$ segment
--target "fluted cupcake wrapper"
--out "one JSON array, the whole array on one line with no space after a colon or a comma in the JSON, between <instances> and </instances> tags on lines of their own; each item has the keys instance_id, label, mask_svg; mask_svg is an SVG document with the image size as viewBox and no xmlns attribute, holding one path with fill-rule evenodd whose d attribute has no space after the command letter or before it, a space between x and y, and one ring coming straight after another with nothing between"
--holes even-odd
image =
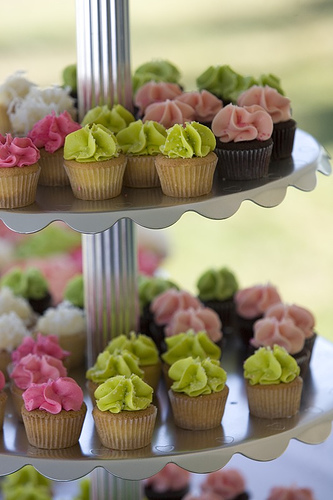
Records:
<instances>
[{"instance_id":1,"label":"fluted cupcake wrapper","mask_svg":"<svg viewBox=\"0 0 333 500\"><path fill-rule=\"evenodd\" d=\"M105 447L117 450L133 450L142 448L150 444L152 439L157 413L157 408L151 404L147 409L135 411L122 411L116 414L107 411L103 412L96 407L92 411L97 432L101 442Z\"/></svg>"},{"instance_id":2,"label":"fluted cupcake wrapper","mask_svg":"<svg viewBox=\"0 0 333 500\"><path fill-rule=\"evenodd\" d=\"M67 411L63 410L57 414L51 414L43 410L38 410L28 411L23 405L21 411L26 433L29 444L38 448L49 449L56 449L67 448L78 443L87 409L85 403L83 403L80 410L76 411Z\"/></svg>"},{"instance_id":3,"label":"fluted cupcake wrapper","mask_svg":"<svg viewBox=\"0 0 333 500\"><path fill-rule=\"evenodd\" d=\"M279 418L285 418L294 416L299 411L303 382L302 377L297 377L290 383L284 383L268 385L250 385L248 381L246 381L246 388L250 413L256 417L272 419Z\"/></svg>"},{"instance_id":4,"label":"fluted cupcake wrapper","mask_svg":"<svg viewBox=\"0 0 333 500\"><path fill-rule=\"evenodd\" d=\"M41 171L39 179L39 184L46 186L65 186L70 184L67 174L64 167L63 152L63 148L59 148L58 150L53 153L50 153L43 148L40 151L40 158L39 163L41 167Z\"/></svg>"},{"instance_id":5,"label":"fluted cupcake wrapper","mask_svg":"<svg viewBox=\"0 0 333 500\"><path fill-rule=\"evenodd\" d=\"M296 129L296 122L292 119L287 121L274 124L272 136L273 141L272 160L284 159L290 157L292 153L295 135Z\"/></svg>"},{"instance_id":6,"label":"fluted cupcake wrapper","mask_svg":"<svg viewBox=\"0 0 333 500\"><path fill-rule=\"evenodd\" d=\"M168 392L174 419L176 425L182 428L192 430L202 430L211 429L220 425L224 412L225 406L229 391L228 385L222 391L206 395L202 395L195 397L190 397L185 394L174 392L171 388Z\"/></svg>"},{"instance_id":7,"label":"fluted cupcake wrapper","mask_svg":"<svg viewBox=\"0 0 333 500\"><path fill-rule=\"evenodd\" d=\"M220 177L230 180L250 180L262 178L267 176L273 147L273 141L269 144L252 150L250 144L248 149L225 149L217 147L215 151L219 159L218 164L218 172Z\"/></svg>"},{"instance_id":8,"label":"fluted cupcake wrapper","mask_svg":"<svg viewBox=\"0 0 333 500\"><path fill-rule=\"evenodd\" d=\"M38 180L40 173L40 167L38 163L24 167L9 167L0 169L0 208L17 208L29 205L35 202Z\"/></svg>"},{"instance_id":9,"label":"fluted cupcake wrapper","mask_svg":"<svg viewBox=\"0 0 333 500\"><path fill-rule=\"evenodd\" d=\"M130 187L141 188L145 188L156 187L160 186L160 182L155 165L155 160L154 156L143 155L133 156L128 155L126 168L124 176L124 185Z\"/></svg>"},{"instance_id":10,"label":"fluted cupcake wrapper","mask_svg":"<svg viewBox=\"0 0 333 500\"><path fill-rule=\"evenodd\" d=\"M217 164L217 156L212 152L205 157L181 158L169 158L159 155L155 158L155 163L158 175L160 179L162 191L165 195L173 197L181 197L185 198L202 196L208 194L212 188L214 172Z\"/></svg>"}]
</instances>

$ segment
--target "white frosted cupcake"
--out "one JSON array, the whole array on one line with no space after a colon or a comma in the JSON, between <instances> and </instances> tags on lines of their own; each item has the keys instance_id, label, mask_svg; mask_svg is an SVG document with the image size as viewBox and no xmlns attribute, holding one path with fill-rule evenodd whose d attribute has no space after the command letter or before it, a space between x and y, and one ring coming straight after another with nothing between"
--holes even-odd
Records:
<instances>
[{"instance_id":1,"label":"white frosted cupcake","mask_svg":"<svg viewBox=\"0 0 333 500\"><path fill-rule=\"evenodd\" d=\"M18 315L14 311L0 315L0 369L4 374L8 381L8 368L11 362L11 354L21 343L24 338L30 335L30 333Z\"/></svg>"}]
</instances>

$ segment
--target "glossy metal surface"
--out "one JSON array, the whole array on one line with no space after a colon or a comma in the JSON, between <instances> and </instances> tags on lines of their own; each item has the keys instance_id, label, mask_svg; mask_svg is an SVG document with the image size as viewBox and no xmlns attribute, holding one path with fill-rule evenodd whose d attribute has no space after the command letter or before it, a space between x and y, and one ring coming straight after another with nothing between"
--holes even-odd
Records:
<instances>
[{"instance_id":1,"label":"glossy metal surface","mask_svg":"<svg viewBox=\"0 0 333 500\"><path fill-rule=\"evenodd\" d=\"M164 196L159 188L143 189L124 188L120 196L116 198L99 202L81 200L74 198L70 188L38 187L37 202L23 209L0 211L0 217L8 227L17 232L26 233L38 231L53 221L62 220L77 231L85 233L96 233L106 230L122 218L127 218L147 228L163 228L173 224L187 211L193 211L210 219L225 219L235 214L244 200L249 200L264 207L273 207L282 202L290 185L304 191L311 191L316 187L317 171L329 176L331 170L328 154L312 136L301 130L297 130L292 158L272 163L268 177L257 181L223 181L216 172L212 193L199 198L181 199Z\"/></svg>"},{"instance_id":2,"label":"glossy metal surface","mask_svg":"<svg viewBox=\"0 0 333 500\"><path fill-rule=\"evenodd\" d=\"M228 342L221 361L228 374L228 385L230 390L221 427L204 432L183 430L175 426L173 420L164 385L160 385L155 402L158 407L158 418L151 446L132 452L119 452L105 448L100 443L96 434L91 413L92 405L87 395L86 399L88 410L79 444L71 448L57 451L41 450L28 445L22 423L18 423L12 412L10 400L7 409L3 433L0 439L0 474L8 474L28 463L32 464L45 475L54 479L70 480L81 477L97 467L103 467L114 475L122 478L136 480L152 475L163 467L167 462L172 461L193 472L202 473L222 468L236 452L252 459L264 461L276 458L284 452L290 440L294 438L309 444L321 443L330 434L333 417L333 345L321 338L317 338L310 370L305 380L300 413L293 418L270 420L260 419L249 416L241 370L242 358L239 345L234 342ZM84 385L83 373L73 374Z\"/></svg>"}]
</instances>

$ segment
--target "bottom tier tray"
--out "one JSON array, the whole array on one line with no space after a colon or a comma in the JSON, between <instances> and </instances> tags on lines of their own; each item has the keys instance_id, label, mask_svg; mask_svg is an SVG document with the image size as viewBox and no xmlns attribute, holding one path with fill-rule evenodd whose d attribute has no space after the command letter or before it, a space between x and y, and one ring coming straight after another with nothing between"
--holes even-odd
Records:
<instances>
[{"instance_id":1,"label":"bottom tier tray","mask_svg":"<svg viewBox=\"0 0 333 500\"><path fill-rule=\"evenodd\" d=\"M135 451L118 452L104 447L100 444L91 415L92 406L88 395L84 396L88 410L80 440L77 446L57 451L42 450L29 445L26 438L23 424L19 422L12 411L11 401L9 396L3 431L0 440L0 475L10 474L27 464L31 464L44 475L54 480L74 480L87 474L97 467L102 467L114 475L123 479L139 480L158 472L165 464L171 461L193 472L204 473L219 469L225 465L234 454L238 453L255 460L265 461L277 458L286 450L290 440L294 438L308 444L317 444L323 442L330 434L333 417L333 363L333 345L322 338L317 338L308 374L305 379L300 414L289 419L264 420L249 415L241 369L242 363L242 351L236 341L224 350L222 364L228 374L228 385L230 390L224 416L220 427L207 431L188 431L177 428L174 424L164 385L162 381L156 395L156 403L159 409L157 422L151 446ZM74 373L70 374L84 385L84 373Z\"/></svg>"}]
</instances>

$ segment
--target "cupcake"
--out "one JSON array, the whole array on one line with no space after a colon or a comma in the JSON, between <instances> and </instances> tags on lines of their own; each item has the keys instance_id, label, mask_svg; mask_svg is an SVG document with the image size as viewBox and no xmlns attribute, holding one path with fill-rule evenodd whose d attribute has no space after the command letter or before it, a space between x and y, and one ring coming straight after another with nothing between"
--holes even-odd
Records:
<instances>
[{"instance_id":1,"label":"cupcake","mask_svg":"<svg viewBox=\"0 0 333 500\"><path fill-rule=\"evenodd\" d=\"M10 133L4 136L0 134L0 207L5 209L22 207L35 203L38 180L41 171L38 161L40 157L39 151L28 137L12 137Z\"/></svg>"},{"instance_id":2,"label":"cupcake","mask_svg":"<svg viewBox=\"0 0 333 500\"><path fill-rule=\"evenodd\" d=\"M294 486L288 487L280 486L276 486L270 489L267 500L316 500L312 490L310 488L306 488Z\"/></svg>"},{"instance_id":3,"label":"cupcake","mask_svg":"<svg viewBox=\"0 0 333 500\"><path fill-rule=\"evenodd\" d=\"M4 389L6 382L4 373L0 370L0 430L2 430L4 421L5 413L5 408L7 399L7 395Z\"/></svg>"},{"instance_id":4,"label":"cupcake","mask_svg":"<svg viewBox=\"0 0 333 500\"><path fill-rule=\"evenodd\" d=\"M220 426L224 411L229 390L226 384L227 375L217 360L193 358L191 356L175 362L171 366L168 372L168 376L174 381L168 392L175 424L179 427L190 430L206 430ZM204 412L201 410L205 408Z\"/></svg>"},{"instance_id":5,"label":"cupcake","mask_svg":"<svg viewBox=\"0 0 333 500\"><path fill-rule=\"evenodd\" d=\"M89 394L94 404L95 402L94 397L94 393L98 386L110 378L119 375L130 377L132 373L142 378L144 373L139 367L139 358L132 353L124 349L125 350L116 350L112 353L106 350L100 353L97 357L95 364L86 371L87 385Z\"/></svg>"},{"instance_id":6,"label":"cupcake","mask_svg":"<svg viewBox=\"0 0 333 500\"><path fill-rule=\"evenodd\" d=\"M36 315L28 301L24 297L16 296L10 288L4 286L0 290L0 316L7 313L13 312L19 317L27 328L31 328L35 324L36 320Z\"/></svg>"},{"instance_id":7,"label":"cupcake","mask_svg":"<svg viewBox=\"0 0 333 500\"><path fill-rule=\"evenodd\" d=\"M226 332L228 328L232 327L234 323L234 296L239 288L238 282L233 272L226 267L223 267L219 269L209 269L200 275L196 284L198 291L198 298L205 306L214 310L219 316L223 326L223 331Z\"/></svg>"},{"instance_id":8,"label":"cupcake","mask_svg":"<svg viewBox=\"0 0 333 500\"><path fill-rule=\"evenodd\" d=\"M11 358L14 365L20 361L24 357L29 354L33 354L38 356L42 356L45 354L54 358L64 361L68 357L70 353L62 349L59 344L59 340L57 336L53 335L43 335L39 333L36 338L28 336L24 337L22 341L18 347L11 353Z\"/></svg>"},{"instance_id":9,"label":"cupcake","mask_svg":"<svg viewBox=\"0 0 333 500\"><path fill-rule=\"evenodd\" d=\"M29 331L24 324L21 318L13 311L8 313L4 313L0 315L0 369L4 374L7 381L9 378L9 367L11 363L11 357L12 353L21 343L23 339L31 335Z\"/></svg>"},{"instance_id":10,"label":"cupcake","mask_svg":"<svg viewBox=\"0 0 333 500\"><path fill-rule=\"evenodd\" d=\"M75 307L82 309L84 309L84 281L82 273L74 275L66 284L63 294L64 301L67 301Z\"/></svg>"},{"instance_id":11,"label":"cupcake","mask_svg":"<svg viewBox=\"0 0 333 500\"><path fill-rule=\"evenodd\" d=\"M145 110L145 112L142 118L143 122L150 121L155 121L162 125L167 129L176 124L184 125L188 122L193 122L195 115L195 110L189 104L176 100L167 99L164 101L151 103Z\"/></svg>"},{"instance_id":12,"label":"cupcake","mask_svg":"<svg viewBox=\"0 0 333 500\"><path fill-rule=\"evenodd\" d=\"M207 475L200 486L202 493L213 493L225 500L249 500L249 495L246 491L246 484L243 475L236 469L221 469Z\"/></svg>"},{"instance_id":13,"label":"cupcake","mask_svg":"<svg viewBox=\"0 0 333 500\"><path fill-rule=\"evenodd\" d=\"M182 94L182 90L180 86L176 83L164 82L157 82L152 80L142 85L135 94L134 99L134 105L137 110L138 117L142 117L144 114L147 107L151 104L157 102L162 102L168 100L173 100L178 96Z\"/></svg>"},{"instance_id":14,"label":"cupcake","mask_svg":"<svg viewBox=\"0 0 333 500\"><path fill-rule=\"evenodd\" d=\"M11 289L15 295L25 298L29 303L35 313L42 314L47 308L51 306L52 298L49 289L47 281L42 272L38 268L30 267L23 269L15 266L2 276L0 283L2 287L7 287Z\"/></svg>"},{"instance_id":15,"label":"cupcake","mask_svg":"<svg viewBox=\"0 0 333 500\"><path fill-rule=\"evenodd\" d=\"M192 329L194 332L205 331L212 342L219 343L221 342L223 336L222 329L222 324L218 315L214 310L206 307L196 308L189 308L185 310L180 310L175 313L169 323L164 328L166 338Z\"/></svg>"},{"instance_id":16,"label":"cupcake","mask_svg":"<svg viewBox=\"0 0 333 500\"><path fill-rule=\"evenodd\" d=\"M193 120L206 126L210 127L213 119L223 106L222 101L213 94L204 89L201 91L184 92L174 98L175 100L183 102L189 105L193 108L195 112Z\"/></svg>"},{"instance_id":17,"label":"cupcake","mask_svg":"<svg viewBox=\"0 0 333 500\"><path fill-rule=\"evenodd\" d=\"M136 68L133 74L132 80L133 90L134 94L136 94L139 88L146 83L151 81L158 82L166 82L179 84L181 75L179 69L172 63L166 60L161 59L157 59L142 64Z\"/></svg>"},{"instance_id":18,"label":"cupcake","mask_svg":"<svg viewBox=\"0 0 333 500\"><path fill-rule=\"evenodd\" d=\"M121 353L125 350L130 352L137 358L139 367L143 372L143 380L152 387L155 392L156 390L160 379L161 369L161 362L159 358L159 353L157 347L151 338L143 334L139 333L137 334L131 331L128 336L120 335L111 340L104 350L108 351L111 354L119 350Z\"/></svg>"},{"instance_id":19,"label":"cupcake","mask_svg":"<svg viewBox=\"0 0 333 500\"><path fill-rule=\"evenodd\" d=\"M39 150L40 154L39 164L41 168L39 180L39 185L52 186L58 186L69 185L69 181L63 165L63 149L65 138L68 134L81 128L80 124L74 121L68 111L65 111L58 116L53 112L35 123L31 130L29 131L28 136Z\"/></svg>"},{"instance_id":20,"label":"cupcake","mask_svg":"<svg viewBox=\"0 0 333 500\"><path fill-rule=\"evenodd\" d=\"M264 109L257 105L242 107L230 104L221 109L213 119L211 127L214 134L217 139L216 144L216 153L219 159L218 171L222 178L230 180L248 180L259 179L267 176L270 162L273 145L272 137L273 125L272 118Z\"/></svg>"},{"instance_id":21,"label":"cupcake","mask_svg":"<svg viewBox=\"0 0 333 500\"><path fill-rule=\"evenodd\" d=\"M143 481L144 490L144 494L147 500L182 500L189 490L190 486L190 478L191 476L189 472L173 463L168 463L159 472Z\"/></svg>"},{"instance_id":22,"label":"cupcake","mask_svg":"<svg viewBox=\"0 0 333 500\"><path fill-rule=\"evenodd\" d=\"M209 128L196 122L186 123L185 128L181 125L177 124L167 130L167 136L165 144L160 149L162 154L157 156L155 162L163 193L168 196L189 198L206 195L211 191L213 183L213 178L217 162L217 157L213 151L215 147L216 142L213 134Z\"/></svg>"},{"instance_id":23,"label":"cupcake","mask_svg":"<svg viewBox=\"0 0 333 500\"><path fill-rule=\"evenodd\" d=\"M157 414L157 409L152 403L153 389L140 378L136 375L132 375L128 378L120 375L109 379L98 387L95 392L96 405L93 409L93 417L98 435L103 446L117 450L131 450L143 448L151 443Z\"/></svg>"},{"instance_id":24,"label":"cupcake","mask_svg":"<svg viewBox=\"0 0 333 500\"><path fill-rule=\"evenodd\" d=\"M69 306L65 303L61 303L56 307L47 309L43 315L38 320L35 329L36 333L40 333L44 335L55 335L58 337L60 346L65 350L71 352L66 361L66 366L70 369L76 368L83 365L85 359L86 345L86 320L84 311L74 306Z\"/></svg>"},{"instance_id":25,"label":"cupcake","mask_svg":"<svg viewBox=\"0 0 333 500\"><path fill-rule=\"evenodd\" d=\"M124 185L130 187L143 188L158 187L160 183L155 166L155 157L160 151L160 147L165 143L165 139L167 134L164 126L156 122L148 121L144 123L140 120L131 123L124 129L117 133L116 137L120 148L127 158L126 168L123 181Z\"/></svg>"},{"instance_id":26,"label":"cupcake","mask_svg":"<svg viewBox=\"0 0 333 500\"><path fill-rule=\"evenodd\" d=\"M81 124L84 128L87 125L92 126L90 125L96 124L101 125L107 129L114 134L116 134L121 130L127 127L130 123L134 121L135 119L131 112L126 109L120 104L115 104L111 109L106 105L101 106L97 106L88 111L84 117Z\"/></svg>"},{"instance_id":27,"label":"cupcake","mask_svg":"<svg viewBox=\"0 0 333 500\"><path fill-rule=\"evenodd\" d=\"M10 380L11 378L10 388L13 401L14 407L18 416L21 416L22 396L25 390L33 383L43 383L49 380L54 380L58 378L67 376L67 371L61 360L45 354L40 356L36 354L27 354L14 364L10 373Z\"/></svg>"},{"instance_id":28,"label":"cupcake","mask_svg":"<svg viewBox=\"0 0 333 500\"><path fill-rule=\"evenodd\" d=\"M92 124L91 126L87 125L81 129L66 136L64 148L65 169L69 178L74 197L85 200L103 200L116 197L121 193L123 178L126 166L126 156L119 152L119 147L115 135L102 125L98 124Z\"/></svg>"},{"instance_id":29,"label":"cupcake","mask_svg":"<svg viewBox=\"0 0 333 500\"><path fill-rule=\"evenodd\" d=\"M259 105L268 112L272 119L273 125L272 140L273 138L272 160L284 159L290 157L292 153L296 128L296 123L291 116L290 100L286 96L282 95L274 88L267 85L263 86L255 85L240 94L237 100L238 106L246 106Z\"/></svg>"},{"instance_id":30,"label":"cupcake","mask_svg":"<svg viewBox=\"0 0 333 500\"><path fill-rule=\"evenodd\" d=\"M303 379L299 376L300 369L294 358L288 354L284 348L274 344L274 348L266 347L261 347L251 356L244 361L244 377L246 381L246 389L250 413L254 416L262 418L272 419L292 417L298 413L300 405L303 383Z\"/></svg>"},{"instance_id":31,"label":"cupcake","mask_svg":"<svg viewBox=\"0 0 333 500\"><path fill-rule=\"evenodd\" d=\"M60 377L60 378L39 384L35 383L31 384L23 394L24 405L22 407L22 417L28 441L30 445L40 448L47 449L60 449L70 447L78 443L82 428L86 412L86 406L83 400L83 394L82 390L76 382L71 377Z\"/></svg>"}]
</instances>

